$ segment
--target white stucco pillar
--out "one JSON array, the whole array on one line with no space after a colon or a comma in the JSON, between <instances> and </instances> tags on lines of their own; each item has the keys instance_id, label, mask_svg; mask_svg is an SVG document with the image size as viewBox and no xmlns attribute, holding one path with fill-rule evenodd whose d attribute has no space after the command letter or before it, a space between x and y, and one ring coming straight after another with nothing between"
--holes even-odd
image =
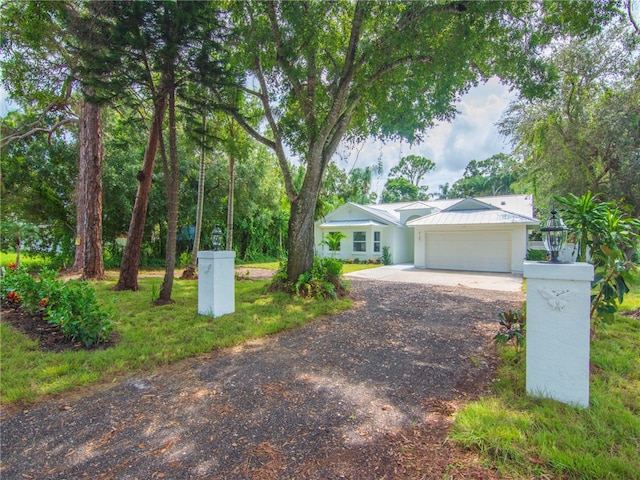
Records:
<instances>
[{"instance_id":1,"label":"white stucco pillar","mask_svg":"<svg viewBox=\"0 0 640 480\"><path fill-rule=\"evenodd\" d=\"M526 390L529 395L552 398L565 403L585 407L589 406L590 317L590 293L594 272L593 266L586 263L554 264L543 262L524 261L523 275L527 282L526 359Z\"/></svg>"},{"instance_id":2,"label":"white stucco pillar","mask_svg":"<svg viewBox=\"0 0 640 480\"><path fill-rule=\"evenodd\" d=\"M210 315L214 317L218 317L235 311L235 274L234 267L235 251L199 251L197 255L198 259L198 313L202 315Z\"/></svg>"}]
</instances>

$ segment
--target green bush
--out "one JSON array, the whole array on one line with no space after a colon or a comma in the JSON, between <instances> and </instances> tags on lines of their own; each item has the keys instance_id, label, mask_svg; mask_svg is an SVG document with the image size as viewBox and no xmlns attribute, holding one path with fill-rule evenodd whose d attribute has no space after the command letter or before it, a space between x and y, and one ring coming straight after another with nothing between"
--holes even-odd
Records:
<instances>
[{"instance_id":1,"label":"green bush","mask_svg":"<svg viewBox=\"0 0 640 480\"><path fill-rule=\"evenodd\" d=\"M391 265L392 263L392 257L390 251L390 247L386 246L382 246L382 263L385 265Z\"/></svg>"},{"instance_id":2,"label":"green bush","mask_svg":"<svg viewBox=\"0 0 640 480\"><path fill-rule=\"evenodd\" d=\"M341 260L331 257L315 257L312 268L300 276L295 283L287 282L286 263L281 264L280 269L274 277L272 285L272 290L282 290L299 296L303 296L315 298L330 298L337 299L345 296L347 292L347 285L342 279L342 273L343 265Z\"/></svg>"},{"instance_id":3,"label":"green bush","mask_svg":"<svg viewBox=\"0 0 640 480\"><path fill-rule=\"evenodd\" d=\"M297 295L305 295L309 297L326 297L337 298L346 294L346 288L341 278L342 272L342 263L338 260L334 258L328 257L323 258L319 257L315 257L312 269L299 277L298 281L294 285Z\"/></svg>"},{"instance_id":4,"label":"green bush","mask_svg":"<svg viewBox=\"0 0 640 480\"><path fill-rule=\"evenodd\" d=\"M526 257L527 260L534 261L546 261L547 259L547 253L545 250L529 249L528 249Z\"/></svg>"},{"instance_id":5,"label":"green bush","mask_svg":"<svg viewBox=\"0 0 640 480\"><path fill-rule=\"evenodd\" d=\"M43 269L37 279L26 273L19 271L15 272L9 269L2 275L0 289L2 300L18 296L22 308L32 315L41 313L46 321L57 326L67 339L81 342L87 346L109 341L113 326L110 315L100 307L96 299L94 290L85 282L77 281L64 282L59 280L55 271L48 269Z\"/></svg>"}]
</instances>

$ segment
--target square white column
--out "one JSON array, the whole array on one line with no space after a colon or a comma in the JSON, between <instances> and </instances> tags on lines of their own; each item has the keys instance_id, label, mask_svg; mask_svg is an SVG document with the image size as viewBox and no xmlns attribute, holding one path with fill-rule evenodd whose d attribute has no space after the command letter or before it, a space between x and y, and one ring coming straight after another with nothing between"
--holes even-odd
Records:
<instances>
[{"instance_id":1,"label":"square white column","mask_svg":"<svg viewBox=\"0 0 640 480\"><path fill-rule=\"evenodd\" d=\"M199 251L197 255L198 259L198 314L218 317L235 311L235 272L234 267L235 251Z\"/></svg>"},{"instance_id":2,"label":"square white column","mask_svg":"<svg viewBox=\"0 0 640 480\"><path fill-rule=\"evenodd\" d=\"M592 265L585 263L553 264L552 263L525 261L523 275L527 282L526 357L526 390L529 395L552 398L565 403L585 407L589 406L590 321L590 299L591 283L594 277L594 270Z\"/></svg>"}]
</instances>

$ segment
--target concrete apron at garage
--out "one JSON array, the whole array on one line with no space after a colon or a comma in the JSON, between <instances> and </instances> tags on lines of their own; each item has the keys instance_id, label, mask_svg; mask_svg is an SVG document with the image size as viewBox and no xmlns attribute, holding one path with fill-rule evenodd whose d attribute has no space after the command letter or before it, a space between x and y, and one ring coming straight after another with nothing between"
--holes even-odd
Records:
<instances>
[{"instance_id":1,"label":"concrete apron at garage","mask_svg":"<svg viewBox=\"0 0 640 480\"><path fill-rule=\"evenodd\" d=\"M497 291L522 292L522 276L505 273L493 273L424 269L417 269L411 264L399 264L363 270L345 274L346 277L386 281L410 283L419 283L431 285L460 286L471 288Z\"/></svg>"}]
</instances>

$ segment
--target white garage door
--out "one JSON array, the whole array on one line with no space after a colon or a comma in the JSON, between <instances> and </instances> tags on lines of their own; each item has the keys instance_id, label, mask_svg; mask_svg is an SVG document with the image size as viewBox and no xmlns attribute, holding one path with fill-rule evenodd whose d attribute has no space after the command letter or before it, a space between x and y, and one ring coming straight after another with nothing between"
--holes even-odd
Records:
<instances>
[{"instance_id":1,"label":"white garage door","mask_svg":"<svg viewBox=\"0 0 640 480\"><path fill-rule=\"evenodd\" d=\"M507 231L477 231L473 232L427 232L426 253L426 268L441 269L496 272L511 272L511 233Z\"/></svg>"}]
</instances>

